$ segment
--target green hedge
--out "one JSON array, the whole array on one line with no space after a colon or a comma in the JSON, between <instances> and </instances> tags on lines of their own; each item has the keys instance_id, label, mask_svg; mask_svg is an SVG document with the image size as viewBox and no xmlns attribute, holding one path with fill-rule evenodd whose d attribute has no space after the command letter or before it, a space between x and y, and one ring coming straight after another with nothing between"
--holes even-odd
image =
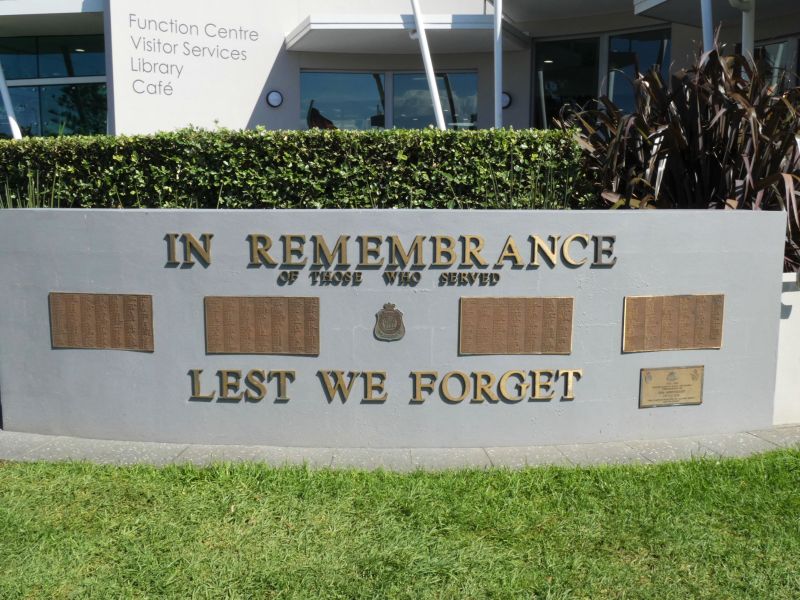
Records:
<instances>
[{"instance_id":1,"label":"green hedge","mask_svg":"<svg viewBox=\"0 0 800 600\"><path fill-rule=\"evenodd\" d=\"M185 130L149 136L113 136L33 138L17 141L0 141L0 206L125 207L260 208L355 208L388 207L419 208L567 208L583 206L590 194L582 171L580 152L570 135L557 131L521 130L451 132L395 130L377 132L315 131L220 131Z\"/></svg>"}]
</instances>

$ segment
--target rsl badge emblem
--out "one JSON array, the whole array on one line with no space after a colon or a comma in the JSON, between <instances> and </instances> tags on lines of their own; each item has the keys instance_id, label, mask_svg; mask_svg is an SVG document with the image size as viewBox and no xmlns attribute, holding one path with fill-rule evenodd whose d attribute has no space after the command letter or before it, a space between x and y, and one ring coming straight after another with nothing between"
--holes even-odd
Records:
<instances>
[{"instance_id":1,"label":"rsl badge emblem","mask_svg":"<svg viewBox=\"0 0 800 600\"><path fill-rule=\"evenodd\" d=\"M376 323L374 329L374 336L378 339L384 341L394 341L402 339L405 333L403 318L403 313L398 310L394 304L390 303L385 303L383 307L376 315Z\"/></svg>"}]
</instances>

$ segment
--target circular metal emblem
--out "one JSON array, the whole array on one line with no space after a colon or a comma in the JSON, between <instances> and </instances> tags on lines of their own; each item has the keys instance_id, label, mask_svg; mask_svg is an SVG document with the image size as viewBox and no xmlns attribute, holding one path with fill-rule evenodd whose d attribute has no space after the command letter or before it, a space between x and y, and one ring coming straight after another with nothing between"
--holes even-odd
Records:
<instances>
[{"instance_id":1,"label":"circular metal emblem","mask_svg":"<svg viewBox=\"0 0 800 600\"><path fill-rule=\"evenodd\" d=\"M378 339L384 341L395 341L401 339L405 335L405 330L403 320L403 313L396 309L395 305L391 303L386 303L383 307L376 315L376 322L374 330L374 336Z\"/></svg>"}]
</instances>

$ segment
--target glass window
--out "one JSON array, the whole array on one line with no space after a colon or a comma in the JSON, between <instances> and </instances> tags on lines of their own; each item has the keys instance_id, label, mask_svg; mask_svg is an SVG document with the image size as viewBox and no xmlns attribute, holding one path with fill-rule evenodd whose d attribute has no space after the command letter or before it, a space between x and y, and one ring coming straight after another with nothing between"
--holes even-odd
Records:
<instances>
[{"instance_id":1,"label":"glass window","mask_svg":"<svg viewBox=\"0 0 800 600\"><path fill-rule=\"evenodd\" d=\"M105 75L105 62L104 43L102 34L88 36L55 36L39 38L39 78L61 77L100 76Z\"/></svg>"},{"instance_id":2,"label":"glass window","mask_svg":"<svg viewBox=\"0 0 800 600\"><path fill-rule=\"evenodd\" d=\"M107 109L105 84L69 84L63 85L44 86L40 88L40 95L42 135L101 134L106 132L106 116Z\"/></svg>"},{"instance_id":3,"label":"glass window","mask_svg":"<svg viewBox=\"0 0 800 600\"><path fill-rule=\"evenodd\" d=\"M403 73L393 75L393 93L394 127L411 129L435 126L435 118L427 80L424 73ZM446 125L450 129L475 129L477 118L477 88L478 82L477 73L438 73L436 77L438 91Z\"/></svg>"},{"instance_id":4,"label":"glass window","mask_svg":"<svg viewBox=\"0 0 800 600\"><path fill-rule=\"evenodd\" d=\"M384 75L379 73L305 72L300 73L301 119L308 128L365 129L385 127L385 106Z\"/></svg>"},{"instance_id":5,"label":"glass window","mask_svg":"<svg viewBox=\"0 0 800 600\"><path fill-rule=\"evenodd\" d=\"M105 73L104 35L61 36L0 38L0 56L6 77L17 121L24 136L83 134L101 134L106 132L107 113L106 84L101 83L25 86L14 85L15 81L22 79L41 80L30 83L44 84L50 78L103 77ZM10 124L4 107L0 104L0 137L11 137Z\"/></svg>"},{"instance_id":6,"label":"glass window","mask_svg":"<svg viewBox=\"0 0 800 600\"><path fill-rule=\"evenodd\" d=\"M9 89L16 117L23 136L47 136L77 134L85 135L106 133L107 106L106 101L106 84L102 83L44 86L14 86ZM4 108L0 101L0 137L11 137L10 125Z\"/></svg>"},{"instance_id":7,"label":"glass window","mask_svg":"<svg viewBox=\"0 0 800 600\"><path fill-rule=\"evenodd\" d=\"M598 92L598 72L599 38L541 42L536 44L536 76L535 87L537 91L535 122L538 127L550 127L553 118L558 116L562 107L567 104L585 105L596 97Z\"/></svg>"},{"instance_id":8,"label":"glass window","mask_svg":"<svg viewBox=\"0 0 800 600\"><path fill-rule=\"evenodd\" d=\"M37 136L41 134L38 87L26 87L10 87L9 91L16 119L23 136ZM8 138L12 137L10 125L4 105L0 101L0 137Z\"/></svg>"},{"instance_id":9,"label":"glass window","mask_svg":"<svg viewBox=\"0 0 800 600\"><path fill-rule=\"evenodd\" d=\"M778 85L783 77L792 77L796 57L792 56L793 52L789 41L787 40L761 45L756 47L754 53L754 58L760 69L764 70L765 76L769 78L773 87Z\"/></svg>"},{"instance_id":10,"label":"glass window","mask_svg":"<svg viewBox=\"0 0 800 600\"><path fill-rule=\"evenodd\" d=\"M658 69L664 82L668 83L670 59L670 30L659 30L617 35L612 35L609 39L609 60L608 93L610 99L625 112L631 112L634 108L634 92L631 83L637 74L646 72L652 68Z\"/></svg>"},{"instance_id":11,"label":"glass window","mask_svg":"<svg viewBox=\"0 0 800 600\"><path fill-rule=\"evenodd\" d=\"M0 59L7 80L24 79L32 79L37 77L37 55L36 38L32 37L14 37L10 38L0 38Z\"/></svg>"}]
</instances>

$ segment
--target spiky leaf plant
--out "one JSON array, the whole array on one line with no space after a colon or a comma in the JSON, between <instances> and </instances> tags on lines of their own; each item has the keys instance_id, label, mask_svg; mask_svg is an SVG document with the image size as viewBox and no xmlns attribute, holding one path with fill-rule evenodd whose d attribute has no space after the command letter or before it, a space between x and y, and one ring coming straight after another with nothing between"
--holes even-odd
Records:
<instances>
[{"instance_id":1,"label":"spiky leaf plant","mask_svg":"<svg viewBox=\"0 0 800 600\"><path fill-rule=\"evenodd\" d=\"M800 87L791 85L789 75L772 73L769 68L741 55L724 56L716 49L701 55L695 66L675 74L668 88L656 70L641 74L632 81L635 93L635 110L627 115L607 97L600 98L592 107L566 107L557 123L564 129L575 129L589 168L595 176L599 196L612 208L702 208L752 210L785 210L787 214L785 270L800 271L800 193L797 189L800 182Z\"/></svg>"}]
</instances>

